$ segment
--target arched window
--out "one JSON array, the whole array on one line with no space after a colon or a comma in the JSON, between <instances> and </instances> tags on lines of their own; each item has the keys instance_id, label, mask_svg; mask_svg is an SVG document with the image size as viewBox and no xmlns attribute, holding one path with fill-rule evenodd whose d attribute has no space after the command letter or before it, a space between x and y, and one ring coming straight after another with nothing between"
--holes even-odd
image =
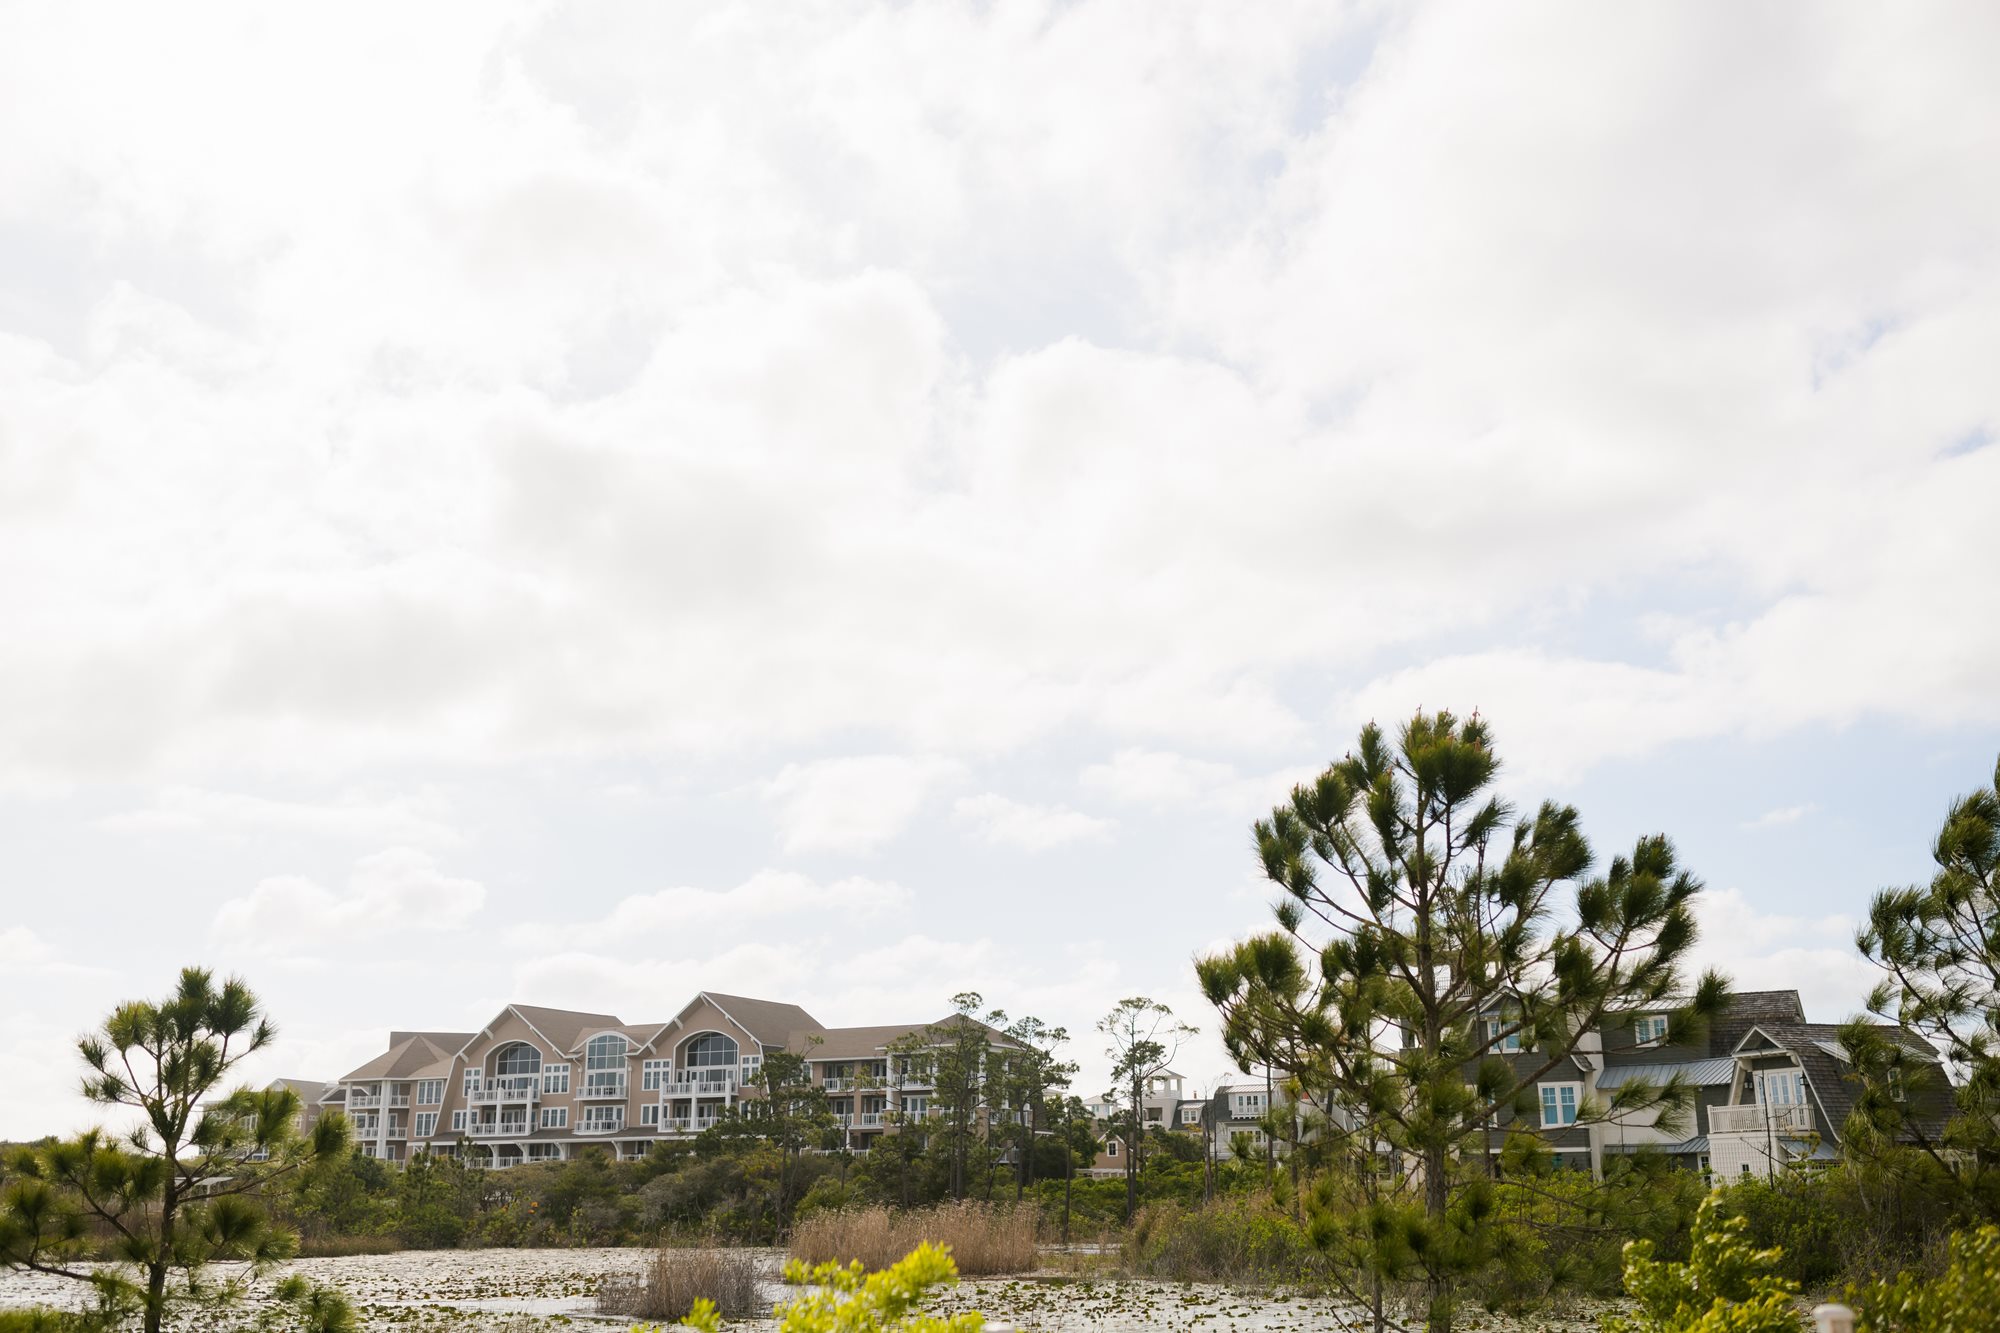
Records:
<instances>
[{"instance_id":1,"label":"arched window","mask_svg":"<svg viewBox=\"0 0 2000 1333\"><path fill-rule=\"evenodd\" d=\"M619 1034L609 1033L592 1038L586 1046L586 1071L624 1070L629 1046L626 1038Z\"/></svg>"},{"instance_id":2,"label":"arched window","mask_svg":"<svg viewBox=\"0 0 2000 1333\"><path fill-rule=\"evenodd\" d=\"M519 1076L534 1076L538 1074L541 1066L541 1056L536 1048L523 1042L516 1042L502 1049L495 1057L494 1070L496 1077Z\"/></svg>"},{"instance_id":3,"label":"arched window","mask_svg":"<svg viewBox=\"0 0 2000 1333\"><path fill-rule=\"evenodd\" d=\"M706 1033L691 1040L684 1049L683 1066L691 1068L735 1067L739 1058L738 1045L734 1040L720 1033Z\"/></svg>"}]
</instances>

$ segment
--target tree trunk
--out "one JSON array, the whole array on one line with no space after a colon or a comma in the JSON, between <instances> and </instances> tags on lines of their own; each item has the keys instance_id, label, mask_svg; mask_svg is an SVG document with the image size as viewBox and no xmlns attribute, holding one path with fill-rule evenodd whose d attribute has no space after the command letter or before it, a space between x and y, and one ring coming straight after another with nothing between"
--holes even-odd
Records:
<instances>
[{"instance_id":1,"label":"tree trunk","mask_svg":"<svg viewBox=\"0 0 2000 1333\"><path fill-rule=\"evenodd\" d=\"M1447 1154L1443 1145L1435 1145L1426 1149L1424 1162L1426 1214L1433 1237L1441 1238L1444 1233L1448 1201ZM1433 1257L1426 1283L1428 1312L1427 1327L1430 1333L1450 1333L1453 1316L1452 1285L1443 1270L1443 1260Z\"/></svg>"},{"instance_id":2,"label":"tree trunk","mask_svg":"<svg viewBox=\"0 0 2000 1333\"><path fill-rule=\"evenodd\" d=\"M1062 1239L1065 1246L1070 1243L1070 1225L1071 1201L1074 1173L1074 1147L1066 1145L1066 1169L1062 1231Z\"/></svg>"}]
</instances>

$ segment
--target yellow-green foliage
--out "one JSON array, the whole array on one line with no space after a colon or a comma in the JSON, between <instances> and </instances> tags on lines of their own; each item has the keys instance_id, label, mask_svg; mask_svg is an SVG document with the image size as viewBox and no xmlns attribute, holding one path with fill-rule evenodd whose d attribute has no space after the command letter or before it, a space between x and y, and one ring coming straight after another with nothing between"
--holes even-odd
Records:
<instances>
[{"instance_id":1,"label":"yellow-green foliage","mask_svg":"<svg viewBox=\"0 0 2000 1333\"><path fill-rule=\"evenodd\" d=\"M1936 1280L1905 1272L1893 1282L1877 1282L1864 1289L1850 1289L1848 1300L1858 1308L1861 1333L1975 1333L1993 1328L2000 1317L2000 1228L1990 1225L1974 1231L1953 1236L1946 1273Z\"/></svg>"},{"instance_id":2,"label":"yellow-green foliage","mask_svg":"<svg viewBox=\"0 0 2000 1333\"><path fill-rule=\"evenodd\" d=\"M810 1267L794 1259L783 1270L787 1282L817 1288L775 1310L781 1333L980 1333L985 1318L974 1311L947 1317L922 1313L921 1306L930 1290L956 1284L959 1275L948 1248L925 1243L887 1269L868 1275L858 1261L845 1267L829 1262Z\"/></svg>"},{"instance_id":3,"label":"yellow-green foliage","mask_svg":"<svg viewBox=\"0 0 2000 1333\"><path fill-rule=\"evenodd\" d=\"M1745 1220L1721 1217L1717 1209L1719 1193L1712 1193L1699 1207L1694 1224L1690 1260L1686 1264L1655 1262L1651 1241L1629 1242L1624 1251L1624 1289L1641 1307L1635 1316L1609 1315L1601 1321L1605 1333L1798 1333L1801 1323L1796 1306L1797 1286L1774 1272L1782 1254L1776 1249L1757 1250L1744 1238Z\"/></svg>"}]
</instances>

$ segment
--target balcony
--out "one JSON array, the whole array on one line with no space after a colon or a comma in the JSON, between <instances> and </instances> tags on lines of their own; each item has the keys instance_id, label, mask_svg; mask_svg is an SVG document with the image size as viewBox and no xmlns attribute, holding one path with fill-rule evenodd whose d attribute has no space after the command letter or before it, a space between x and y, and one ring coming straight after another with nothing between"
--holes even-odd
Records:
<instances>
[{"instance_id":1,"label":"balcony","mask_svg":"<svg viewBox=\"0 0 2000 1333\"><path fill-rule=\"evenodd\" d=\"M519 1103L533 1103L538 1101L540 1093L539 1079L532 1076L510 1076L493 1080L468 1090L467 1101L472 1104Z\"/></svg>"},{"instance_id":2,"label":"balcony","mask_svg":"<svg viewBox=\"0 0 2000 1333\"><path fill-rule=\"evenodd\" d=\"M385 1136L390 1139L404 1139L408 1138L407 1126L403 1123L392 1121L389 1125Z\"/></svg>"},{"instance_id":3,"label":"balcony","mask_svg":"<svg viewBox=\"0 0 2000 1333\"><path fill-rule=\"evenodd\" d=\"M706 1130L717 1123L718 1117L711 1116L701 1117L664 1118L658 1127L659 1132L665 1134L695 1134Z\"/></svg>"},{"instance_id":4,"label":"balcony","mask_svg":"<svg viewBox=\"0 0 2000 1333\"><path fill-rule=\"evenodd\" d=\"M863 1112L854 1117L854 1127L864 1129L884 1127L886 1121L886 1115L882 1112Z\"/></svg>"},{"instance_id":5,"label":"balcony","mask_svg":"<svg viewBox=\"0 0 2000 1333\"><path fill-rule=\"evenodd\" d=\"M1710 1132L1718 1134L1744 1133L1751 1134L1771 1133L1792 1136L1815 1133L1812 1109L1806 1105L1784 1105L1751 1104L1747 1105L1710 1108Z\"/></svg>"},{"instance_id":6,"label":"balcony","mask_svg":"<svg viewBox=\"0 0 2000 1333\"><path fill-rule=\"evenodd\" d=\"M619 1074L614 1077L592 1076L587 1078L576 1094L579 1099L590 1100L625 1100L629 1094L629 1084L625 1075Z\"/></svg>"},{"instance_id":7,"label":"balcony","mask_svg":"<svg viewBox=\"0 0 2000 1333\"><path fill-rule=\"evenodd\" d=\"M350 1091L344 1103L348 1110L376 1108L380 1107L383 1099L379 1094L373 1094L354 1091Z\"/></svg>"},{"instance_id":8,"label":"balcony","mask_svg":"<svg viewBox=\"0 0 2000 1333\"><path fill-rule=\"evenodd\" d=\"M410 1093L397 1093L390 1096L387 1103L390 1108L408 1108L411 1104Z\"/></svg>"},{"instance_id":9,"label":"balcony","mask_svg":"<svg viewBox=\"0 0 2000 1333\"><path fill-rule=\"evenodd\" d=\"M464 1132L471 1138L522 1137L531 1132L531 1123L524 1119L504 1119L496 1121L468 1123Z\"/></svg>"},{"instance_id":10,"label":"balcony","mask_svg":"<svg viewBox=\"0 0 2000 1333\"><path fill-rule=\"evenodd\" d=\"M829 1077L823 1080L822 1087L827 1093L845 1092L854 1090L857 1084L857 1080L850 1077Z\"/></svg>"},{"instance_id":11,"label":"balcony","mask_svg":"<svg viewBox=\"0 0 2000 1333\"><path fill-rule=\"evenodd\" d=\"M683 1072L662 1085L662 1097L721 1097L731 1095L739 1084L734 1068L707 1071Z\"/></svg>"},{"instance_id":12,"label":"balcony","mask_svg":"<svg viewBox=\"0 0 2000 1333\"><path fill-rule=\"evenodd\" d=\"M575 1132L584 1135L602 1135L623 1132L626 1127L622 1119L615 1121L587 1120L577 1124Z\"/></svg>"}]
</instances>

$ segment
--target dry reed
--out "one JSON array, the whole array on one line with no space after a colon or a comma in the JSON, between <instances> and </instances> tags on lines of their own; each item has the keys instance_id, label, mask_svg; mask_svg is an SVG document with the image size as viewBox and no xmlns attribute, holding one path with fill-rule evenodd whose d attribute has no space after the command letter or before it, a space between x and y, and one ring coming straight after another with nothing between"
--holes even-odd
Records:
<instances>
[{"instance_id":1,"label":"dry reed","mask_svg":"<svg viewBox=\"0 0 2000 1333\"><path fill-rule=\"evenodd\" d=\"M1037 1267L1036 1214L1032 1209L968 1202L894 1211L881 1206L817 1213L795 1224L789 1244L790 1255L810 1263L860 1261L871 1270L889 1267L925 1241L949 1245L960 1272L968 1276L1025 1272Z\"/></svg>"},{"instance_id":2,"label":"dry reed","mask_svg":"<svg viewBox=\"0 0 2000 1333\"><path fill-rule=\"evenodd\" d=\"M761 1271L757 1256L751 1251L711 1247L695 1248L661 1247L643 1275L607 1277L598 1289L598 1313L676 1322L687 1316L697 1298L705 1297L714 1302L721 1313L728 1316L761 1315L770 1313L761 1302Z\"/></svg>"}]
</instances>

